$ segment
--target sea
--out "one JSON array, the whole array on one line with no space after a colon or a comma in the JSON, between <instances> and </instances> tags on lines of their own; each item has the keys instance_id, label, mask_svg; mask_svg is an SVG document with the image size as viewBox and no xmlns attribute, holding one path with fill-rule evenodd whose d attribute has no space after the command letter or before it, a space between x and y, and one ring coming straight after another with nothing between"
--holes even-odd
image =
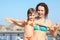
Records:
<instances>
[{"instance_id":1,"label":"sea","mask_svg":"<svg viewBox=\"0 0 60 40\"><path fill-rule=\"evenodd\" d=\"M12 35L8 34L0 34L0 40L17 40L22 39L23 40L24 35L23 37L24 33L20 33L22 34L10 34ZM60 40L60 31L57 35L57 37L52 37L48 32L47 35L47 40Z\"/></svg>"}]
</instances>

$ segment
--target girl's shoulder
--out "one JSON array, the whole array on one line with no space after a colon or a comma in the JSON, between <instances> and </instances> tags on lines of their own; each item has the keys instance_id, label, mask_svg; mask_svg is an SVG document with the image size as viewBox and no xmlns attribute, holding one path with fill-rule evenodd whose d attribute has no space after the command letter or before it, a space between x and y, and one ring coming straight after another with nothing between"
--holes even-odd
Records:
<instances>
[{"instance_id":1,"label":"girl's shoulder","mask_svg":"<svg viewBox=\"0 0 60 40\"><path fill-rule=\"evenodd\" d=\"M24 24L28 21L25 19L19 21L23 23L24 23Z\"/></svg>"},{"instance_id":2,"label":"girl's shoulder","mask_svg":"<svg viewBox=\"0 0 60 40\"><path fill-rule=\"evenodd\" d=\"M24 22L27 22L29 20L24 20Z\"/></svg>"}]
</instances>

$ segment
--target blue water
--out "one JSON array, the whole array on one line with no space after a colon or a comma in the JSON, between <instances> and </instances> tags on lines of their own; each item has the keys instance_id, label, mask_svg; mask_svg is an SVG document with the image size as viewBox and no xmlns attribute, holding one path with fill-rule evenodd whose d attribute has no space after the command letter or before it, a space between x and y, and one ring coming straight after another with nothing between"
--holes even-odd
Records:
<instances>
[{"instance_id":1,"label":"blue water","mask_svg":"<svg viewBox=\"0 0 60 40\"><path fill-rule=\"evenodd\" d=\"M10 38L10 34L0 34L0 40L11 40ZM12 40L18 40L17 39L17 37L21 37L19 38L23 39L23 34L18 34L20 35L16 34L11 34L12 36L11 35Z\"/></svg>"},{"instance_id":2,"label":"blue water","mask_svg":"<svg viewBox=\"0 0 60 40\"><path fill-rule=\"evenodd\" d=\"M0 34L0 40L11 40L10 38L10 34ZM12 40L18 40L17 39L17 37L19 37L23 39L23 34L18 34L20 35L15 34L12 34ZM47 36L48 40L53 40L53 37L50 35ZM59 40L60 40L60 39L56 39Z\"/></svg>"}]
</instances>

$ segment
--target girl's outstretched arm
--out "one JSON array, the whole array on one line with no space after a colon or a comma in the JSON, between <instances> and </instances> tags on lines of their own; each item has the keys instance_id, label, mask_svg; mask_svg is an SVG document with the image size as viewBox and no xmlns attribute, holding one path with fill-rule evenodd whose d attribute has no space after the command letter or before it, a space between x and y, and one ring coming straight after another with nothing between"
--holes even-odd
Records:
<instances>
[{"instance_id":1,"label":"girl's outstretched arm","mask_svg":"<svg viewBox=\"0 0 60 40\"><path fill-rule=\"evenodd\" d=\"M19 26L24 26L24 21L26 20L19 20L10 18L6 18L5 20L10 23L12 23Z\"/></svg>"}]
</instances>

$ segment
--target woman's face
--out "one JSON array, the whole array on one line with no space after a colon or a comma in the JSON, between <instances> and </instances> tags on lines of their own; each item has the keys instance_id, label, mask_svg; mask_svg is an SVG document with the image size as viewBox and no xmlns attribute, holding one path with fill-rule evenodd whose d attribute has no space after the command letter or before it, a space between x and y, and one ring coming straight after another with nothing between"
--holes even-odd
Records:
<instances>
[{"instance_id":1,"label":"woman's face","mask_svg":"<svg viewBox=\"0 0 60 40\"><path fill-rule=\"evenodd\" d=\"M42 6L38 6L38 11L37 12L39 17L44 17L45 15L45 8Z\"/></svg>"},{"instance_id":2,"label":"woman's face","mask_svg":"<svg viewBox=\"0 0 60 40\"><path fill-rule=\"evenodd\" d=\"M32 21L35 19L35 12L31 14L29 14L29 20Z\"/></svg>"}]
</instances>

